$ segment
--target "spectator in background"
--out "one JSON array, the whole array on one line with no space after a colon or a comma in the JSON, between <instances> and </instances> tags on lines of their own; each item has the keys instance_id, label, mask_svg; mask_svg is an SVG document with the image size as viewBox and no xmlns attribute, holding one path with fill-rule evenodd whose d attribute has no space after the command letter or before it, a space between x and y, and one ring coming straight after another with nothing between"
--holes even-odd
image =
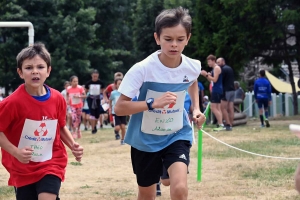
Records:
<instances>
[{"instance_id":1,"label":"spectator in background","mask_svg":"<svg viewBox=\"0 0 300 200\"><path fill-rule=\"evenodd\" d=\"M240 87L240 83L237 81L234 82L235 90L235 99L241 99L242 101L242 103L241 103L239 108L241 112L242 111L244 110L244 103L243 103L245 98L245 94L243 89Z\"/></svg>"},{"instance_id":2,"label":"spectator in background","mask_svg":"<svg viewBox=\"0 0 300 200\"><path fill-rule=\"evenodd\" d=\"M208 81L213 82L212 84L211 101L211 109L217 120L218 121L217 128L214 129L214 131L219 131L224 130L223 119L222 121L221 101L221 97L223 93L222 78L221 68L216 64L216 57L213 55L209 55L207 58L207 64L213 69L211 74L209 73L204 70L201 71L201 75L207 78Z\"/></svg>"},{"instance_id":3,"label":"spectator in background","mask_svg":"<svg viewBox=\"0 0 300 200\"><path fill-rule=\"evenodd\" d=\"M3 101L4 97L4 96L1 92L0 97L0 101Z\"/></svg>"},{"instance_id":4,"label":"spectator in background","mask_svg":"<svg viewBox=\"0 0 300 200\"><path fill-rule=\"evenodd\" d=\"M209 102L209 100L208 96L204 96L203 100L204 98L203 107L205 111Z\"/></svg>"},{"instance_id":5,"label":"spectator in background","mask_svg":"<svg viewBox=\"0 0 300 200\"><path fill-rule=\"evenodd\" d=\"M109 103L109 99L112 91L115 90L116 90L116 86L115 83L112 83L108 85L103 92L103 97L104 103ZM114 75L114 82L117 79L123 79L123 73L119 72L116 72ZM112 113L111 115L110 113L108 118L110 122L112 127L114 127L114 122ZM108 112L111 113L111 111Z\"/></svg>"},{"instance_id":6,"label":"spectator in background","mask_svg":"<svg viewBox=\"0 0 300 200\"><path fill-rule=\"evenodd\" d=\"M69 81L65 81L64 84L64 90L61 91L61 93L63 96L66 102L67 106L66 119L67 125L70 131L71 131L72 124L71 119L71 111L69 103L67 100L67 89L70 85L70 82Z\"/></svg>"},{"instance_id":7,"label":"spectator in background","mask_svg":"<svg viewBox=\"0 0 300 200\"><path fill-rule=\"evenodd\" d=\"M265 120L266 126L266 127L270 127L269 121L268 118L269 114L268 112L268 108L271 103L271 86L270 82L266 79L265 74L265 70L260 70L259 75L260 73L260 78L257 79L254 84L254 96L259 109L260 118L261 122L261 127L265 127L264 122ZM265 119L264 121L263 112L263 108L265 112Z\"/></svg>"},{"instance_id":8,"label":"spectator in background","mask_svg":"<svg viewBox=\"0 0 300 200\"><path fill-rule=\"evenodd\" d=\"M226 131L232 131L232 127L234 119L234 100L235 96L234 79L234 73L231 67L225 64L225 59L221 57L217 59L217 64L221 67L222 73L222 78L223 92L221 100L221 107L223 119L226 121Z\"/></svg>"},{"instance_id":9,"label":"spectator in background","mask_svg":"<svg viewBox=\"0 0 300 200\"><path fill-rule=\"evenodd\" d=\"M199 100L200 108L201 112L204 112L203 103L204 92L204 88L203 84L199 81L198 80L199 95Z\"/></svg>"},{"instance_id":10,"label":"spectator in background","mask_svg":"<svg viewBox=\"0 0 300 200\"><path fill-rule=\"evenodd\" d=\"M235 99L242 99L244 102L245 96L245 94L243 90L240 86L240 83L237 81L234 82L235 92Z\"/></svg>"}]
</instances>

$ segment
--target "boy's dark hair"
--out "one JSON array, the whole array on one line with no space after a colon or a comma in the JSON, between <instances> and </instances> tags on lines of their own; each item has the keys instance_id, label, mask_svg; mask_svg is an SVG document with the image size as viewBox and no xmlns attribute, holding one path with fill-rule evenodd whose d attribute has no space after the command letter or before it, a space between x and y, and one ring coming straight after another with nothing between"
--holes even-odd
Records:
<instances>
[{"instance_id":1,"label":"boy's dark hair","mask_svg":"<svg viewBox=\"0 0 300 200\"><path fill-rule=\"evenodd\" d=\"M78 78L78 77L74 75L70 77L70 82L72 82L74 78Z\"/></svg>"},{"instance_id":2,"label":"boy's dark hair","mask_svg":"<svg viewBox=\"0 0 300 200\"><path fill-rule=\"evenodd\" d=\"M114 84L117 84L119 82L117 81L122 81L122 78L117 78L114 80Z\"/></svg>"},{"instance_id":3,"label":"boy's dark hair","mask_svg":"<svg viewBox=\"0 0 300 200\"><path fill-rule=\"evenodd\" d=\"M99 74L98 70L97 69L93 69L91 74Z\"/></svg>"},{"instance_id":4,"label":"boy's dark hair","mask_svg":"<svg viewBox=\"0 0 300 200\"><path fill-rule=\"evenodd\" d=\"M163 28L173 27L178 25L181 24L185 29L187 34L187 38L190 35L192 26L192 20L190 15L189 14L188 10L181 7L177 7L179 8L169 9L165 10L160 13L156 18L155 23L155 32L159 38Z\"/></svg>"},{"instance_id":5,"label":"boy's dark hair","mask_svg":"<svg viewBox=\"0 0 300 200\"><path fill-rule=\"evenodd\" d=\"M260 70L259 73L261 77L265 77L265 70Z\"/></svg>"},{"instance_id":6,"label":"boy's dark hair","mask_svg":"<svg viewBox=\"0 0 300 200\"><path fill-rule=\"evenodd\" d=\"M22 65L25 59L31 59L37 55L41 57L46 63L48 69L51 65L51 58L50 54L43 43L36 43L31 46L29 46L23 49L22 50L17 56L16 58L17 62L17 69L18 67L21 71L22 69Z\"/></svg>"},{"instance_id":7,"label":"boy's dark hair","mask_svg":"<svg viewBox=\"0 0 300 200\"><path fill-rule=\"evenodd\" d=\"M210 54L207 58L207 60L209 60L216 61L216 57L214 55Z\"/></svg>"}]
</instances>

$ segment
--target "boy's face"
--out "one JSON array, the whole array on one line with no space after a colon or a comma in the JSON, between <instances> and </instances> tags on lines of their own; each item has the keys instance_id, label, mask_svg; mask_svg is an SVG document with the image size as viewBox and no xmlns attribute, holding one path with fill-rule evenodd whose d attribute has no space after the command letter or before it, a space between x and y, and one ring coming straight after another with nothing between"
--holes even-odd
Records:
<instances>
[{"instance_id":1,"label":"boy's face","mask_svg":"<svg viewBox=\"0 0 300 200\"><path fill-rule=\"evenodd\" d=\"M76 77L74 78L73 78L71 83L73 87L79 86L78 85L78 78Z\"/></svg>"},{"instance_id":2,"label":"boy's face","mask_svg":"<svg viewBox=\"0 0 300 200\"><path fill-rule=\"evenodd\" d=\"M118 81L117 81L116 85L116 89L118 89L122 81L120 80Z\"/></svg>"},{"instance_id":3,"label":"boy's face","mask_svg":"<svg viewBox=\"0 0 300 200\"><path fill-rule=\"evenodd\" d=\"M18 67L17 71L20 77L20 78L24 79L27 89L31 90L29 89L35 90L39 88L42 88L45 81L47 77L49 77L51 69L51 65L48 69L46 62L38 55L37 55L31 59L25 59L23 62L22 67L20 70Z\"/></svg>"},{"instance_id":4,"label":"boy's face","mask_svg":"<svg viewBox=\"0 0 300 200\"><path fill-rule=\"evenodd\" d=\"M92 76L92 81L97 81L99 78L99 74L97 73L92 73L91 78Z\"/></svg>"},{"instance_id":5,"label":"boy's face","mask_svg":"<svg viewBox=\"0 0 300 200\"><path fill-rule=\"evenodd\" d=\"M185 47L188 43L191 33L188 37L187 34L186 30L180 23L178 26L172 27L163 28L159 37L155 32L154 35L157 45L160 45L162 53L171 58L177 57L179 56L180 57Z\"/></svg>"},{"instance_id":6,"label":"boy's face","mask_svg":"<svg viewBox=\"0 0 300 200\"><path fill-rule=\"evenodd\" d=\"M209 67L213 67L215 64L215 62L214 61L209 59L208 61L207 59L207 63Z\"/></svg>"}]
</instances>

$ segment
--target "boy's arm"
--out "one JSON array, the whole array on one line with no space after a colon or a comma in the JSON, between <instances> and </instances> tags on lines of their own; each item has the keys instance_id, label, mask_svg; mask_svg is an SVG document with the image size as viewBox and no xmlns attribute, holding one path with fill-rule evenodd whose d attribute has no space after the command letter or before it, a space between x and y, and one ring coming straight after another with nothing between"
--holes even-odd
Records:
<instances>
[{"instance_id":1,"label":"boy's arm","mask_svg":"<svg viewBox=\"0 0 300 200\"><path fill-rule=\"evenodd\" d=\"M189 93L192 104L192 109L193 111L195 110L199 110L200 112L199 102L198 87L198 85L196 81L194 81L190 87L188 89L188 93Z\"/></svg>"},{"instance_id":2,"label":"boy's arm","mask_svg":"<svg viewBox=\"0 0 300 200\"><path fill-rule=\"evenodd\" d=\"M193 120L199 129L201 129L203 124L206 120L204 115L200 110L199 103L198 86L197 82L195 80L192 85L188 88L188 90L192 104L193 116Z\"/></svg>"},{"instance_id":3,"label":"boy's arm","mask_svg":"<svg viewBox=\"0 0 300 200\"><path fill-rule=\"evenodd\" d=\"M270 82L268 85L268 95L270 103L272 100L272 95L271 97L272 90Z\"/></svg>"},{"instance_id":4,"label":"boy's arm","mask_svg":"<svg viewBox=\"0 0 300 200\"><path fill-rule=\"evenodd\" d=\"M107 92L107 88L110 86L107 86L103 92L103 96L104 102L108 102Z\"/></svg>"},{"instance_id":5,"label":"boy's arm","mask_svg":"<svg viewBox=\"0 0 300 200\"><path fill-rule=\"evenodd\" d=\"M128 97L122 94L121 94L114 108L115 114L119 116L123 116L135 114L141 112L148 110L148 107L146 101L131 101L131 98ZM152 105L152 108L162 108L165 106L176 102L177 95L171 92L165 92L161 97L154 99L154 101Z\"/></svg>"},{"instance_id":6,"label":"boy's arm","mask_svg":"<svg viewBox=\"0 0 300 200\"><path fill-rule=\"evenodd\" d=\"M110 107L109 112L112 113L112 99L110 97L109 104L109 109Z\"/></svg>"},{"instance_id":7,"label":"boy's arm","mask_svg":"<svg viewBox=\"0 0 300 200\"><path fill-rule=\"evenodd\" d=\"M254 86L254 97L256 101L257 98L257 83L255 81Z\"/></svg>"},{"instance_id":8,"label":"boy's arm","mask_svg":"<svg viewBox=\"0 0 300 200\"><path fill-rule=\"evenodd\" d=\"M76 160L80 162L83 154L83 147L82 147L76 142L74 140L70 132L66 126L64 126L64 127L60 129L60 133L61 139L69 148L72 152L76 159Z\"/></svg>"},{"instance_id":9,"label":"boy's arm","mask_svg":"<svg viewBox=\"0 0 300 200\"><path fill-rule=\"evenodd\" d=\"M214 76L210 76L212 75L210 73L206 74L209 76L205 77L210 81L213 81L215 84L218 80L219 76L221 73L221 68L218 66L217 65L214 69Z\"/></svg>"},{"instance_id":10,"label":"boy's arm","mask_svg":"<svg viewBox=\"0 0 300 200\"><path fill-rule=\"evenodd\" d=\"M30 159L31 159L33 150L29 147L24 147L23 149L19 149L10 142L7 138L3 132L0 132L0 147L10 154L11 155L17 159L22 163L29 163Z\"/></svg>"}]
</instances>

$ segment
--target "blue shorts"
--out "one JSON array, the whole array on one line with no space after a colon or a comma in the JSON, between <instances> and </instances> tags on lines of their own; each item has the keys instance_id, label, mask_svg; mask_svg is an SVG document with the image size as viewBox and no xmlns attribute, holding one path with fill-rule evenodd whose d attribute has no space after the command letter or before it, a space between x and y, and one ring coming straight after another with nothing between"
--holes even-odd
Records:
<instances>
[{"instance_id":1,"label":"blue shorts","mask_svg":"<svg viewBox=\"0 0 300 200\"><path fill-rule=\"evenodd\" d=\"M88 109L82 109L82 112L86 114L90 114L90 110Z\"/></svg>"},{"instance_id":2,"label":"blue shorts","mask_svg":"<svg viewBox=\"0 0 300 200\"><path fill-rule=\"evenodd\" d=\"M221 103L222 94L216 93L217 92L212 92L211 95L211 103Z\"/></svg>"},{"instance_id":3,"label":"blue shorts","mask_svg":"<svg viewBox=\"0 0 300 200\"><path fill-rule=\"evenodd\" d=\"M268 109L269 101L268 99L257 99L257 104L259 109L264 108L264 109Z\"/></svg>"}]
</instances>

